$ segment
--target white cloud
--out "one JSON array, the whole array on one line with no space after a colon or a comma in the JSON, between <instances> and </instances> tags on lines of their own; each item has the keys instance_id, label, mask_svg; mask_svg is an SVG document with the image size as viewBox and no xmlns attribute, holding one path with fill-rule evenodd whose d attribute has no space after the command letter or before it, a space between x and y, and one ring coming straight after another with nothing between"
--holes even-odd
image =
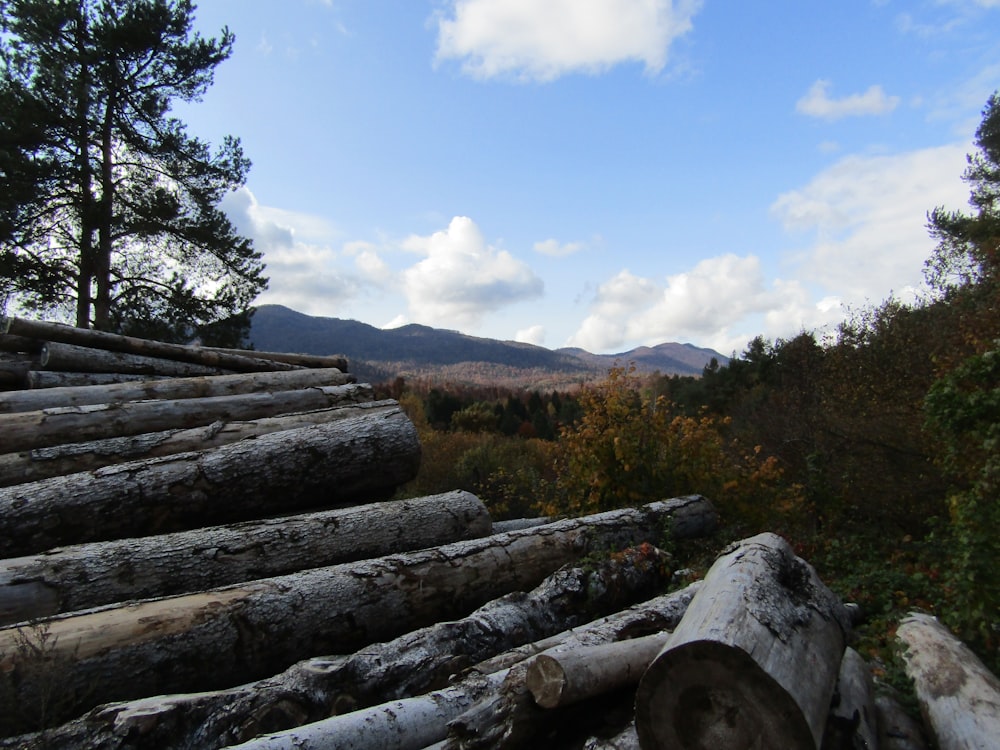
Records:
<instances>
[{"instance_id":1,"label":"white cloud","mask_svg":"<svg viewBox=\"0 0 1000 750\"><path fill-rule=\"evenodd\" d=\"M518 342L532 344L538 346L544 345L546 333L544 326L540 325L535 325L524 329L518 330L515 335L514 340Z\"/></svg>"},{"instance_id":2,"label":"white cloud","mask_svg":"<svg viewBox=\"0 0 1000 750\"><path fill-rule=\"evenodd\" d=\"M428 237L412 236L402 243L404 249L423 254L425 258L403 272L403 287L413 319L427 324L453 328L476 327L486 313L497 311L515 302L540 297L543 291L543 282L527 265L513 257L509 252L488 245L474 222L469 217L454 217L446 229Z\"/></svg>"},{"instance_id":3,"label":"white cloud","mask_svg":"<svg viewBox=\"0 0 1000 750\"><path fill-rule=\"evenodd\" d=\"M334 246L340 232L324 218L260 205L249 188L243 187L224 196L221 207L241 234L253 240L255 248L262 253L266 266L265 273L270 280L268 289L258 299L258 304L281 304L307 314L326 315L340 307L360 293L364 280L353 274L345 273L338 268L338 254Z\"/></svg>"},{"instance_id":4,"label":"white cloud","mask_svg":"<svg viewBox=\"0 0 1000 750\"><path fill-rule=\"evenodd\" d=\"M849 305L883 301L893 290L898 293L921 286L923 264L935 246L926 229L926 214L938 205L962 209L968 201L968 188L960 178L966 164L965 155L972 150L971 144L957 144L888 156L852 156L842 159L801 188L779 195L770 209L789 231L812 234L809 246L799 255L801 277L843 297Z\"/></svg>"},{"instance_id":5,"label":"white cloud","mask_svg":"<svg viewBox=\"0 0 1000 750\"><path fill-rule=\"evenodd\" d=\"M852 116L877 115L887 114L895 109L899 102L899 96L887 96L881 86L873 85L861 94L855 94L832 100L828 95L830 81L818 80L812 85L807 93L796 104L796 111L809 116L831 120Z\"/></svg>"},{"instance_id":6,"label":"white cloud","mask_svg":"<svg viewBox=\"0 0 1000 750\"><path fill-rule=\"evenodd\" d=\"M799 282L780 279L768 282L757 257L727 254L701 261L689 271L669 276L660 283L622 271L599 288L589 314L567 344L597 352L619 351L639 343L655 344L667 341L697 341L726 355L743 350L750 339L759 333L771 338L791 336L804 329L811 330L839 321L844 316L838 300L829 296L814 304L808 289Z\"/></svg>"},{"instance_id":7,"label":"white cloud","mask_svg":"<svg viewBox=\"0 0 1000 750\"><path fill-rule=\"evenodd\" d=\"M561 243L554 239L548 239L534 244L534 250L538 253L552 257L566 257L576 253L583 249L584 245L578 242Z\"/></svg>"},{"instance_id":8,"label":"white cloud","mask_svg":"<svg viewBox=\"0 0 1000 750\"><path fill-rule=\"evenodd\" d=\"M459 59L466 74L483 79L501 76L530 80L549 81L571 72L596 73L627 61L643 63L649 73L658 73L666 64L671 43L691 30L693 17L701 7L701 0L498 0L451 0L451 17L441 16L438 20L437 60Z\"/></svg>"}]
</instances>

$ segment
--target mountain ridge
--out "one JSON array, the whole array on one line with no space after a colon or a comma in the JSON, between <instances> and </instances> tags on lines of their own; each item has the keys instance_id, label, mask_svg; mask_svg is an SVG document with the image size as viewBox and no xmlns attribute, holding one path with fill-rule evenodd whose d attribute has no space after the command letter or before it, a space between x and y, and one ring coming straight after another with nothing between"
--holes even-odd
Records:
<instances>
[{"instance_id":1,"label":"mountain ridge","mask_svg":"<svg viewBox=\"0 0 1000 750\"><path fill-rule=\"evenodd\" d=\"M593 354L578 348L551 349L527 343L475 337L455 331L414 324L391 329L381 329L359 321L306 315L280 305L261 305L252 318L249 340L256 350L293 352L322 355L338 354L347 357L351 371L365 382L377 383L390 381L400 376L409 379L432 379L481 385L503 385L534 388L554 388L603 378L611 366L634 363L638 371L683 375L699 375L713 357L722 365L729 359L714 350L672 342L650 347L645 346L612 355Z\"/></svg>"}]
</instances>

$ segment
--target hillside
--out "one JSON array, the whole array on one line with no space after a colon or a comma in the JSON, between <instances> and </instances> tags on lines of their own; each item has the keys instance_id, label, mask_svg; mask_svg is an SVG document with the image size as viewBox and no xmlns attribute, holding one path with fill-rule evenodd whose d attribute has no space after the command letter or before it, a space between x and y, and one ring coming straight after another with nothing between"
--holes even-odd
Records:
<instances>
[{"instance_id":1,"label":"hillside","mask_svg":"<svg viewBox=\"0 0 1000 750\"><path fill-rule=\"evenodd\" d=\"M553 350L528 344L469 336L458 332L413 324L393 329L380 329L358 321L309 316L278 305L265 305L258 308L252 320L250 341L257 350L344 355L349 359L352 372L365 381L377 383L391 380L398 376L409 378L430 378L475 384L496 384L536 388L553 388L600 378L616 363L634 362L640 370L667 374L700 375L705 365L714 357L723 364L728 358L710 349L701 349L688 344L669 343L608 355L595 355L580 349Z\"/></svg>"}]
</instances>

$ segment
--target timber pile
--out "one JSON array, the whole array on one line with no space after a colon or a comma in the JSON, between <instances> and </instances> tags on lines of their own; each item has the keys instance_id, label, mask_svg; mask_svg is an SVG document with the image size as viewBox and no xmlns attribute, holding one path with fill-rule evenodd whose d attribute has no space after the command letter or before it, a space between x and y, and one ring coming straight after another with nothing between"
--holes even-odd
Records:
<instances>
[{"instance_id":1,"label":"timber pile","mask_svg":"<svg viewBox=\"0 0 1000 750\"><path fill-rule=\"evenodd\" d=\"M675 539L709 534L718 521L710 502L696 495L573 519L494 523L479 498L462 491L406 500L389 499L418 469L420 448L412 425L394 401L375 401L371 386L354 382L341 359L182 347L9 318L2 323L0 372L26 375L0 397L0 738L0 748L460 748L474 747L915 749L925 747L921 731L890 696L875 694L868 665L849 647L850 611L780 537L763 533L725 549L703 580L669 594L673 562L661 551L667 530ZM927 721L940 747L985 747L1000 734L1000 685L934 621L916 615L898 631Z\"/></svg>"}]
</instances>

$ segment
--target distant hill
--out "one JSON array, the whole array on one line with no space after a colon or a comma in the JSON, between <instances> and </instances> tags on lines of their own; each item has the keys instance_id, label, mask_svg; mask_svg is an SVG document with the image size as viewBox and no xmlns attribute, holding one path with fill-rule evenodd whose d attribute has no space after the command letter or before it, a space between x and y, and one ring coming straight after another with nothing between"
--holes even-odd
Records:
<instances>
[{"instance_id":1,"label":"distant hill","mask_svg":"<svg viewBox=\"0 0 1000 750\"><path fill-rule=\"evenodd\" d=\"M250 340L256 350L306 353L319 355L338 354L348 357L350 370L365 382L380 383L402 376L409 379L431 378L444 381L549 389L599 379L616 363L634 362L639 370L666 374L699 375L713 357L723 365L728 359L714 350L697 348L689 344L667 343L612 355L595 355L580 349L552 350L529 344L475 337L451 331L413 324L391 329L380 329L358 321L309 316L278 305L265 305L258 308L252 319Z\"/></svg>"}]
</instances>

